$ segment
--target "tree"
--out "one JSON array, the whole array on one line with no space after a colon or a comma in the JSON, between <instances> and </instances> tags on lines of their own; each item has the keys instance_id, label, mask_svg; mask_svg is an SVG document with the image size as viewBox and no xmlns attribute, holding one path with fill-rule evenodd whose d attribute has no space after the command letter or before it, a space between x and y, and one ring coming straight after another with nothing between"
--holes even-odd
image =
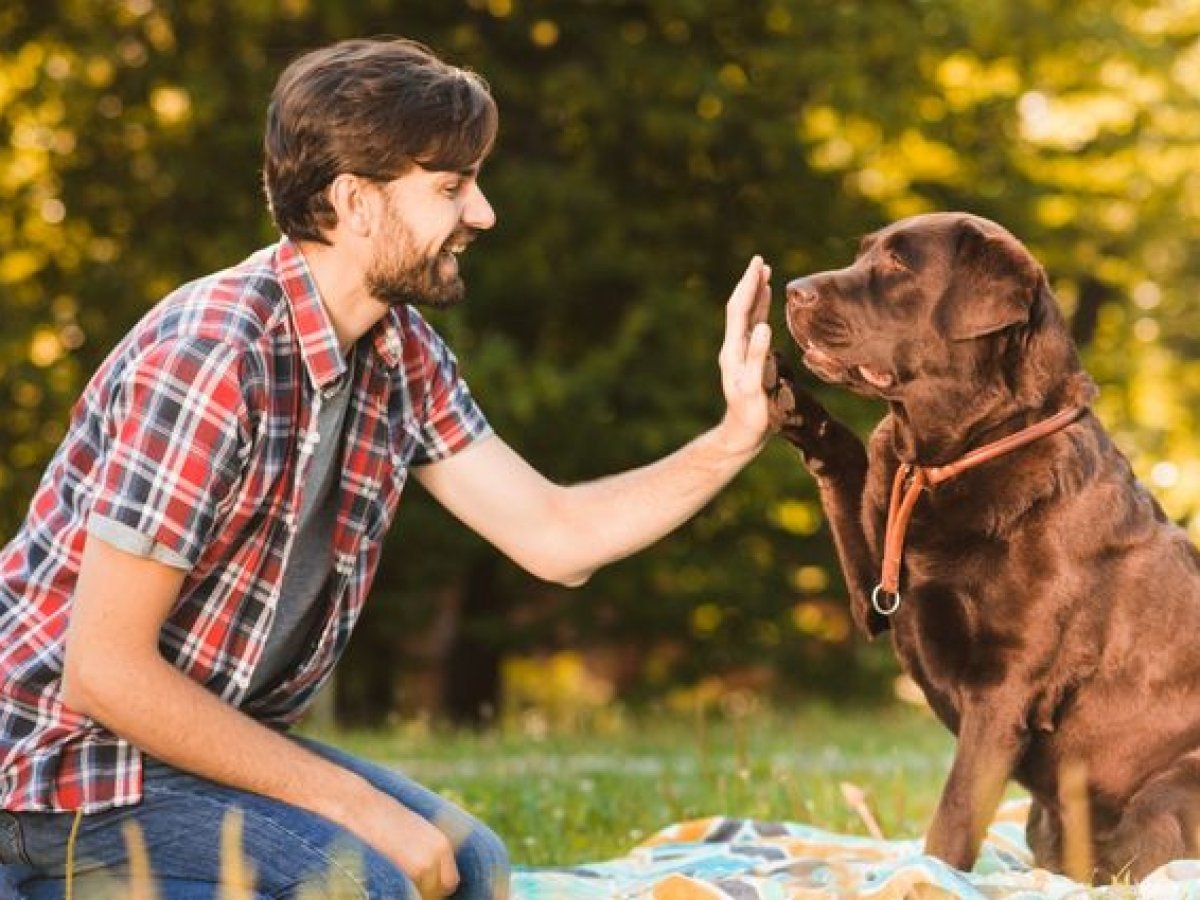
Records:
<instances>
[{"instance_id":1,"label":"tree","mask_svg":"<svg viewBox=\"0 0 1200 900\"><path fill-rule=\"evenodd\" d=\"M1192 170L1200 138L1195 75L1200 62L1200 15L1187 4L1164 2L890 0L870 5L772 0L471 0L461 3L194 0L188 3L28 1L0 9L0 129L0 283L8 327L0 338L0 491L7 501L0 525L11 535L85 377L133 321L175 284L233 262L273 236L258 191L260 120L273 79L297 51L343 37L402 31L487 76L502 108L502 135L482 179L501 221L464 259L471 297L466 307L437 318L497 430L554 479L573 482L652 460L715 421L721 411L715 359L725 296L749 255L760 251L774 264L777 295L788 277L847 263L859 236L896 217L934 208L965 208L997 219L1027 241L1045 263L1104 391L1098 410L1177 518L1200 532L1196 341L1200 181ZM342 707L372 718L392 707L404 664L443 671L431 692L467 719L498 700L498 664L507 653L611 644L631 647L621 686L634 697L750 666L771 671L784 691L887 691L888 653L851 639L836 566L811 483L788 448L774 445L690 526L571 594L533 582L440 512L416 489L407 494L368 611L343 670ZM881 410L812 385L827 403L865 433ZM775 346L790 347L777 310Z\"/></svg>"}]
</instances>

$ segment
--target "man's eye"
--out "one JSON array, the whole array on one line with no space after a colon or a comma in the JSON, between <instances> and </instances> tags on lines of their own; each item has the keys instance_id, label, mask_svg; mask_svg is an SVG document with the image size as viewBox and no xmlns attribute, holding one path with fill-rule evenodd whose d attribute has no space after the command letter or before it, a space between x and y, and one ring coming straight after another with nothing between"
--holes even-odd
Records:
<instances>
[{"instance_id":1,"label":"man's eye","mask_svg":"<svg viewBox=\"0 0 1200 900\"><path fill-rule=\"evenodd\" d=\"M463 184L460 180L446 184L443 188L443 193L450 197L457 197L462 190Z\"/></svg>"}]
</instances>

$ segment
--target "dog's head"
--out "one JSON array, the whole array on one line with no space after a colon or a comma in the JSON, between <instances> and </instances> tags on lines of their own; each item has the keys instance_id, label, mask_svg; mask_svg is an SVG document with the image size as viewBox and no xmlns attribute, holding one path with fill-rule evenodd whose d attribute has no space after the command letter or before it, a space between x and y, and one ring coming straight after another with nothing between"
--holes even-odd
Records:
<instances>
[{"instance_id":1,"label":"dog's head","mask_svg":"<svg viewBox=\"0 0 1200 900\"><path fill-rule=\"evenodd\" d=\"M1038 409L1056 402L1086 402L1091 398L1067 396L1091 391L1080 371L1076 355L1041 266L1015 237L992 221L964 213L933 213L906 218L862 239L855 261L846 268L796 279L787 285L786 321L808 367L823 380L909 407L963 403Z\"/></svg>"}]
</instances>

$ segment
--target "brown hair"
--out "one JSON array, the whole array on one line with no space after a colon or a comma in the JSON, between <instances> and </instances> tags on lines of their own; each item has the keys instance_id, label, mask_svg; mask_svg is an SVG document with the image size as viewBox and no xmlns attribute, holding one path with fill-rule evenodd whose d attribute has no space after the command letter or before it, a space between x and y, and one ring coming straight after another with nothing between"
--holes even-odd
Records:
<instances>
[{"instance_id":1,"label":"brown hair","mask_svg":"<svg viewBox=\"0 0 1200 900\"><path fill-rule=\"evenodd\" d=\"M498 113L486 82L475 73L446 64L423 45L407 39L380 38L348 40L300 56L287 67L278 80L268 108L264 145L264 184L271 213L279 229L289 237L329 243L321 232L336 225L336 215L324 191L338 174L349 173L384 181L401 176L415 164L434 171L454 171L474 165L490 150L498 128Z\"/></svg>"}]
</instances>

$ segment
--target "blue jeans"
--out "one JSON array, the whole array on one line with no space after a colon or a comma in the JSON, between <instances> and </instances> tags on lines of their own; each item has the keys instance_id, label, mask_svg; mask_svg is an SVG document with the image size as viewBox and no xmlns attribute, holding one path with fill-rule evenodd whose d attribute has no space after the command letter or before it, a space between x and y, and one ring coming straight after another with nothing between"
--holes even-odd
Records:
<instances>
[{"instance_id":1,"label":"blue jeans","mask_svg":"<svg viewBox=\"0 0 1200 900\"><path fill-rule=\"evenodd\" d=\"M160 900L214 900L219 894L221 829L227 813L236 809L242 813L242 853L253 873L256 900L296 897L303 888L306 896L391 900L420 900L417 890L396 865L344 829L319 816L275 800L217 784L146 759L143 802L82 817L74 852L73 896L79 900L127 897L128 857L122 825L135 821L144 839ZM368 782L461 841L455 854L461 880L454 900L501 900L508 895L509 866L505 847L493 832L442 798L401 775L315 741L293 738L319 755L364 777ZM74 813L0 813L0 862L20 884L18 896L30 900L61 900L65 895L65 859ZM7 899L0 875L0 900Z\"/></svg>"}]
</instances>

